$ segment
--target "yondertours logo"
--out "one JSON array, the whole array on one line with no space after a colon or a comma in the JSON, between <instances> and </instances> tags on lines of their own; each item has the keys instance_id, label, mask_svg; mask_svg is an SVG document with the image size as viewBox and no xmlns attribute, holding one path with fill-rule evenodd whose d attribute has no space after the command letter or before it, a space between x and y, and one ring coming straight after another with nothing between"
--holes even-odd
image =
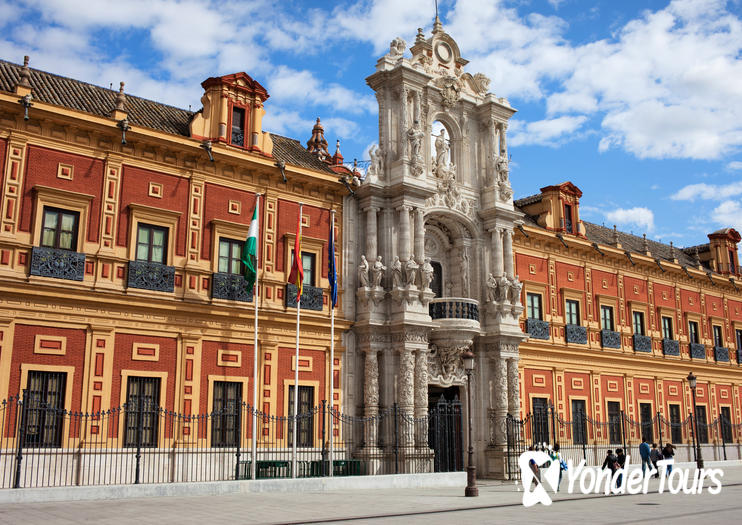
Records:
<instances>
[{"instance_id":1,"label":"yondertours logo","mask_svg":"<svg viewBox=\"0 0 742 525\"><path fill-rule=\"evenodd\" d=\"M650 479L659 473L657 492L661 494L666 491L676 495L682 492L689 495L702 494L705 488L709 494L715 495L721 493L723 470L716 468L692 470L674 466L674 459L664 459L657 462L657 468L648 468L643 472L641 468L630 469L630 456L626 455L625 465L614 470L594 467L587 467L584 459L575 465L571 459L564 461L557 459L551 449L529 450L520 455L518 460L523 488L523 505L529 507L536 504L551 505L552 501L546 486L556 495L564 476L566 478L567 492L571 494L578 492L585 494L648 494Z\"/></svg>"}]
</instances>

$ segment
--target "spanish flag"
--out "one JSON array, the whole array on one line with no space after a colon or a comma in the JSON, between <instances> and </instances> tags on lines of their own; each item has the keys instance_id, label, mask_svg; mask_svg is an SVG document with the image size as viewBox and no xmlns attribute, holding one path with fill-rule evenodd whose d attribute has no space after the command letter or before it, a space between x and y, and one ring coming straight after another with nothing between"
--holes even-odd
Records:
<instances>
[{"instance_id":1,"label":"spanish flag","mask_svg":"<svg viewBox=\"0 0 742 525\"><path fill-rule=\"evenodd\" d=\"M301 221L303 204L300 204L299 212L298 216L295 241L293 253L293 260L288 282L296 285L297 289L297 301L300 301L303 289L303 270L301 252Z\"/></svg>"}]
</instances>

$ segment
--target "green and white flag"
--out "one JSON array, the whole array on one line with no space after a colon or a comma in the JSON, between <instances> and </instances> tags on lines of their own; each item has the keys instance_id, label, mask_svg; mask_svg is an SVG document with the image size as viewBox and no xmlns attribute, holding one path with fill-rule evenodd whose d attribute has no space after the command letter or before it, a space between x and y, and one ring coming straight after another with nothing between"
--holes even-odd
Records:
<instances>
[{"instance_id":1,"label":"green and white flag","mask_svg":"<svg viewBox=\"0 0 742 525\"><path fill-rule=\"evenodd\" d=\"M247 289L252 290L256 280L257 270L257 255L259 231L258 216L258 201L256 198L256 204L246 240L241 255L241 260L244 265L244 277L247 282Z\"/></svg>"}]
</instances>

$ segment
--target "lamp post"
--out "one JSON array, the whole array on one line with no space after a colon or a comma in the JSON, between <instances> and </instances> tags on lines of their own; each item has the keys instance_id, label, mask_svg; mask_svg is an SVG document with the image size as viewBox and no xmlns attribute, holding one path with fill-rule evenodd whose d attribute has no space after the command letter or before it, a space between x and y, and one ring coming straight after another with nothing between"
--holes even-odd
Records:
<instances>
[{"instance_id":1,"label":"lamp post","mask_svg":"<svg viewBox=\"0 0 742 525\"><path fill-rule=\"evenodd\" d=\"M697 415L698 413L696 405L696 394L697 378L691 371L687 377L692 393L693 407L694 416L693 419L695 426L696 457L697 468L701 469L705 466L702 457L699 438L698 427L698 422Z\"/></svg>"},{"instance_id":2,"label":"lamp post","mask_svg":"<svg viewBox=\"0 0 742 525\"><path fill-rule=\"evenodd\" d=\"M471 376L474 365L474 354L468 349L462 356L463 363L467 378L467 400L468 422L468 455L467 478L467 485L465 491L465 497L478 497L478 489L476 485L476 468L473 461L472 428L471 389L472 387Z\"/></svg>"}]
</instances>

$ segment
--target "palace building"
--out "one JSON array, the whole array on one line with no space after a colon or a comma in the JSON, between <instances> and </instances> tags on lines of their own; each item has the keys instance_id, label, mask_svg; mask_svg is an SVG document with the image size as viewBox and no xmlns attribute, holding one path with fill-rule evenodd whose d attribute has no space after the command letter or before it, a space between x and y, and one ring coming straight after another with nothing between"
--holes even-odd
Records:
<instances>
[{"instance_id":1,"label":"palace building","mask_svg":"<svg viewBox=\"0 0 742 525\"><path fill-rule=\"evenodd\" d=\"M301 410L326 400L339 407L343 400L340 374L343 348L338 335L334 363L329 360L328 245L331 219L341 226L346 188L337 177L350 175L339 153L330 156L319 118L308 149L292 139L265 132L261 125L269 93L245 72L204 80L201 110L191 112L125 94L123 82L118 92L29 68L27 59L23 66L0 61L0 398L16 397L26 391L51 408L92 414L144 399L161 408L181 414L203 414L222 409L230 402L242 401L276 417L290 414L294 373L298 366ZM240 256L256 203L256 193L260 193L258 259L259 348L254 352L255 297L245 284ZM304 282L300 361L295 360L296 286L287 284L300 203L304 203L302 217ZM61 442L56 422L38 430L37 443ZM337 335L351 325L340 311L336 321ZM172 428L163 425L147 430L172 439ZM342 247L342 228L337 227L335 241ZM94 436L99 430L95 424L84 431ZM333 392L329 392L331 374L335 374ZM155 435L143 439L157 444Z\"/></svg>"}]
</instances>

